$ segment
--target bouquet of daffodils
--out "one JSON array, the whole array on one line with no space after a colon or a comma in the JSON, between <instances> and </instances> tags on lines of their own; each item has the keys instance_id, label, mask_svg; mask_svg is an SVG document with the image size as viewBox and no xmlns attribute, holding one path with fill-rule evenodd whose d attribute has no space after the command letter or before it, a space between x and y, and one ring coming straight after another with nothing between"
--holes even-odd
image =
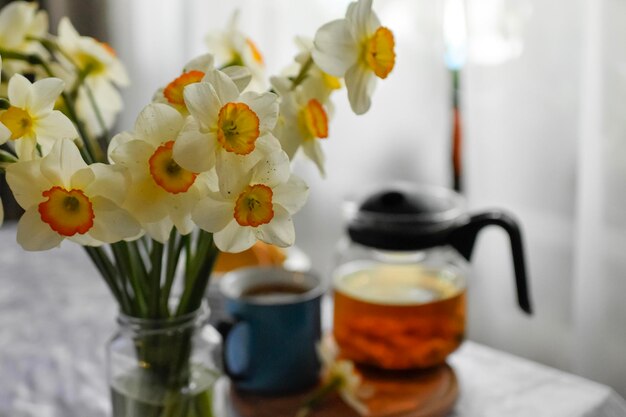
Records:
<instances>
[{"instance_id":1,"label":"bouquet of daffodils","mask_svg":"<svg viewBox=\"0 0 626 417\"><path fill-rule=\"evenodd\" d=\"M344 18L322 25L312 40L298 39L299 53L285 74L271 78L269 91L257 90L263 83L263 57L256 45L237 29L235 17L225 32L208 37L214 53L193 58L167 85L157 90L152 101L140 112L132 129L108 138L108 133L123 104L118 89L129 83L126 71L111 46L78 33L67 18L60 21L56 37L48 32L47 15L33 3L14 1L0 11L0 56L2 60L2 88L0 92L0 163L15 199L25 211L17 227L17 241L27 251L51 250L67 239L83 246L126 316L153 319L176 317L198 310L218 251L239 252L250 248L258 240L284 248L294 243L295 235L292 216L304 205L309 187L290 171L290 162L301 150L324 173L324 158L321 143L329 135L330 96L345 83L351 107L358 115L367 111L377 78L385 78L395 65L394 39L390 30L382 26L371 8L371 0L360 0L350 5ZM181 293L171 302L175 280L181 280Z\"/></svg>"}]
</instances>

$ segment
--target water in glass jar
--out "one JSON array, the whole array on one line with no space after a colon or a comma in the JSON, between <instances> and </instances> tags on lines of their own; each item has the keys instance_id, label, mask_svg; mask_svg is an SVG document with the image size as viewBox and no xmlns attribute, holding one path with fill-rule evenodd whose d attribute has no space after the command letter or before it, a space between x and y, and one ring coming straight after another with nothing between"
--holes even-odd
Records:
<instances>
[{"instance_id":1,"label":"water in glass jar","mask_svg":"<svg viewBox=\"0 0 626 417\"><path fill-rule=\"evenodd\" d=\"M128 374L113 381L111 391L114 417L199 417L212 416L212 400L214 384L218 377L217 372L197 367L193 372L193 381L188 387L174 390L166 389L162 385L149 380L139 372Z\"/></svg>"}]
</instances>

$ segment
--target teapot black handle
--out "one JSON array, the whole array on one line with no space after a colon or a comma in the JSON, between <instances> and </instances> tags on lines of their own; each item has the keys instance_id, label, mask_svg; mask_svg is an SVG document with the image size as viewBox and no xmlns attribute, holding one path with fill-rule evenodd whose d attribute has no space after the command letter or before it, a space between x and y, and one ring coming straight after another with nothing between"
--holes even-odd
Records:
<instances>
[{"instance_id":1,"label":"teapot black handle","mask_svg":"<svg viewBox=\"0 0 626 417\"><path fill-rule=\"evenodd\" d=\"M527 277L521 230L514 218L510 215L501 211L495 210L470 216L465 223L461 225L455 230L450 238L451 245L456 248L463 257L470 260L478 233L486 226L494 225L502 227L508 234L510 239L516 283L518 304L523 311L529 314L532 313Z\"/></svg>"}]
</instances>

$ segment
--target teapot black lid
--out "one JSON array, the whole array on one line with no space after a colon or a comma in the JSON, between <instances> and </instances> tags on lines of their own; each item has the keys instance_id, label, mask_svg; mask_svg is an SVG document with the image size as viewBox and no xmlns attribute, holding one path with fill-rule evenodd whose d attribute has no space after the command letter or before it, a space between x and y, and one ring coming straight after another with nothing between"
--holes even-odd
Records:
<instances>
[{"instance_id":1,"label":"teapot black lid","mask_svg":"<svg viewBox=\"0 0 626 417\"><path fill-rule=\"evenodd\" d=\"M463 199L453 191L442 187L428 186L419 186L403 183L396 183L373 191L358 201L354 202L348 221L348 234L353 241L366 246L384 250L408 251L428 248L447 244L450 235L465 214Z\"/></svg>"}]
</instances>

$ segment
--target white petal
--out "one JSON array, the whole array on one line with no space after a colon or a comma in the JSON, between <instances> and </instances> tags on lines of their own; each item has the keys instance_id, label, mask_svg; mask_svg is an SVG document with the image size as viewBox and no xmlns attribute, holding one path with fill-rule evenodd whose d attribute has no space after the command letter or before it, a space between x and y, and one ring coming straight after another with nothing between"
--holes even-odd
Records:
<instances>
[{"instance_id":1,"label":"white petal","mask_svg":"<svg viewBox=\"0 0 626 417\"><path fill-rule=\"evenodd\" d=\"M64 89L64 83L61 79L55 78L46 78L35 82L32 86L32 94L30 108L31 115L35 117L40 117L52 111L57 99Z\"/></svg>"},{"instance_id":2,"label":"white petal","mask_svg":"<svg viewBox=\"0 0 626 417\"><path fill-rule=\"evenodd\" d=\"M293 214L299 211L305 205L309 191L309 187L302 179L295 175L292 175L288 182L279 185L274 188L272 200L275 205L279 205L285 208L289 213Z\"/></svg>"},{"instance_id":3,"label":"white petal","mask_svg":"<svg viewBox=\"0 0 626 417\"><path fill-rule=\"evenodd\" d=\"M325 157L320 144L320 140L315 139L303 141L303 145L302 147L304 154L314 162L318 168L322 177L325 177L325 172L324 165Z\"/></svg>"},{"instance_id":4,"label":"white petal","mask_svg":"<svg viewBox=\"0 0 626 417\"><path fill-rule=\"evenodd\" d=\"M63 241L63 237L50 228L50 226L42 221L38 210L38 206L34 206L25 211L18 224L17 231L17 241L26 251L38 251L47 250L58 246Z\"/></svg>"},{"instance_id":5,"label":"white petal","mask_svg":"<svg viewBox=\"0 0 626 417\"><path fill-rule=\"evenodd\" d=\"M215 198L209 196L198 203L193 212L192 217L193 221L202 229L208 232L213 233L219 232L226 227L229 222L233 220L234 216L234 205L233 201L226 201Z\"/></svg>"},{"instance_id":6,"label":"white petal","mask_svg":"<svg viewBox=\"0 0 626 417\"><path fill-rule=\"evenodd\" d=\"M135 134L140 138L148 142L156 147L160 146L162 143L175 140L183 125L184 120L180 113L168 105L157 103L151 103L144 108L139 115L135 124Z\"/></svg>"},{"instance_id":7,"label":"white petal","mask_svg":"<svg viewBox=\"0 0 626 417\"><path fill-rule=\"evenodd\" d=\"M255 143L255 151L252 153L258 153L262 155L260 156L282 151L281 145L277 138L273 134L269 133L259 137Z\"/></svg>"},{"instance_id":8,"label":"white petal","mask_svg":"<svg viewBox=\"0 0 626 417\"><path fill-rule=\"evenodd\" d=\"M174 225L180 234L185 235L190 233L195 229L195 225L191 217L191 212L196 202L189 198L183 198L186 197L182 195L175 199L176 202L170 206L170 218L173 222Z\"/></svg>"},{"instance_id":9,"label":"white petal","mask_svg":"<svg viewBox=\"0 0 626 417\"><path fill-rule=\"evenodd\" d=\"M163 243L167 242L170 234L173 227L173 222L167 217L160 221L152 223L143 224L143 228L145 229L147 234L153 239Z\"/></svg>"},{"instance_id":10,"label":"white petal","mask_svg":"<svg viewBox=\"0 0 626 417\"><path fill-rule=\"evenodd\" d=\"M295 121L294 122L290 122L283 127L277 135L281 145L282 149L286 152L290 159L292 159L300 147L302 143L302 138L300 130Z\"/></svg>"},{"instance_id":11,"label":"white petal","mask_svg":"<svg viewBox=\"0 0 626 417\"><path fill-rule=\"evenodd\" d=\"M89 230L89 234L94 238L102 242L108 243L112 243L135 236L139 233L141 228L138 222L126 211L122 209L112 201L106 198L99 196L91 198L95 217L93 227Z\"/></svg>"},{"instance_id":12,"label":"white petal","mask_svg":"<svg viewBox=\"0 0 626 417\"><path fill-rule=\"evenodd\" d=\"M101 241L94 238L88 233L82 234L77 233L72 236L66 238L67 239L82 246L101 246L104 242Z\"/></svg>"},{"instance_id":13,"label":"white petal","mask_svg":"<svg viewBox=\"0 0 626 417\"><path fill-rule=\"evenodd\" d=\"M251 182L263 184L273 188L275 186L288 180L291 173L289 156L283 151L279 151L267 155L255 165Z\"/></svg>"},{"instance_id":14,"label":"white petal","mask_svg":"<svg viewBox=\"0 0 626 417\"><path fill-rule=\"evenodd\" d=\"M77 171L71 176L69 189L79 189L84 191L94 180L96 177L92 169L92 165ZM88 192L87 195L91 195Z\"/></svg>"},{"instance_id":15,"label":"white petal","mask_svg":"<svg viewBox=\"0 0 626 417\"><path fill-rule=\"evenodd\" d=\"M284 101L284 97L288 95L291 91L293 83L288 77L284 76L271 76L270 79L270 83L273 88L281 97Z\"/></svg>"},{"instance_id":16,"label":"white petal","mask_svg":"<svg viewBox=\"0 0 626 417\"><path fill-rule=\"evenodd\" d=\"M31 161L21 161L11 164L6 167L6 179L12 191L13 195L18 203L22 208L27 209L39 203L44 200L42 192L51 188L55 185L41 175L40 166L40 160L35 160Z\"/></svg>"},{"instance_id":17,"label":"white petal","mask_svg":"<svg viewBox=\"0 0 626 417\"><path fill-rule=\"evenodd\" d=\"M81 187L88 196L102 196L112 201L119 206L124 203L129 186L129 180L127 171L124 167L99 163L95 163L90 165L87 169L79 171L72 178L72 187L77 188ZM87 170L91 171L93 178L91 182L87 184L75 184L75 179L78 180L79 173Z\"/></svg>"},{"instance_id":18,"label":"white petal","mask_svg":"<svg viewBox=\"0 0 626 417\"><path fill-rule=\"evenodd\" d=\"M218 70L214 70L206 73L201 82L208 82L214 89L221 103L226 103L236 101L239 95L239 91L236 84L225 73Z\"/></svg>"},{"instance_id":19,"label":"white petal","mask_svg":"<svg viewBox=\"0 0 626 417\"><path fill-rule=\"evenodd\" d=\"M59 38L61 38L68 41L73 42L77 41L80 37L80 35L73 26L68 18L64 16L60 20L58 28L58 32Z\"/></svg>"},{"instance_id":20,"label":"white petal","mask_svg":"<svg viewBox=\"0 0 626 417\"><path fill-rule=\"evenodd\" d=\"M184 72L195 71L199 71L205 73L213 69L214 69L214 59L213 55L209 54L205 54L197 57L188 62L185 66L183 70Z\"/></svg>"},{"instance_id":21,"label":"white petal","mask_svg":"<svg viewBox=\"0 0 626 417\"><path fill-rule=\"evenodd\" d=\"M148 161L155 150L154 146L142 140L130 140L116 146L110 154L111 159L116 163L121 165L127 168L133 172L139 172L144 173L147 169Z\"/></svg>"},{"instance_id":22,"label":"white petal","mask_svg":"<svg viewBox=\"0 0 626 417\"><path fill-rule=\"evenodd\" d=\"M117 85L121 87L125 87L130 85L130 80L127 71L125 67L119 59L115 58L108 64L107 75L109 79Z\"/></svg>"},{"instance_id":23,"label":"white petal","mask_svg":"<svg viewBox=\"0 0 626 417\"><path fill-rule=\"evenodd\" d=\"M260 132L262 134L273 129L276 123L278 117L279 109L278 97L273 93L265 93L261 94L254 92L246 92L240 98L241 102L245 103L255 112L259 119L260 123Z\"/></svg>"},{"instance_id":24,"label":"white petal","mask_svg":"<svg viewBox=\"0 0 626 417\"><path fill-rule=\"evenodd\" d=\"M8 97L11 104L13 106L21 108L26 108L30 106L31 98L31 90L32 86L29 80L20 74L14 74L10 79L8 85Z\"/></svg>"},{"instance_id":25,"label":"white petal","mask_svg":"<svg viewBox=\"0 0 626 417\"><path fill-rule=\"evenodd\" d=\"M190 113L200 124L203 128L208 129L215 126L217 124L219 112L223 105L214 89L210 84L203 82L191 84L185 87L183 93L186 106Z\"/></svg>"},{"instance_id":26,"label":"white petal","mask_svg":"<svg viewBox=\"0 0 626 417\"><path fill-rule=\"evenodd\" d=\"M50 182L56 185L61 185L67 188L70 187L70 180L73 174L78 170L88 167L82 158L76 146L72 141L64 139L57 142L51 151L46 157L42 159L41 166L41 172Z\"/></svg>"},{"instance_id":27,"label":"white petal","mask_svg":"<svg viewBox=\"0 0 626 417\"><path fill-rule=\"evenodd\" d=\"M246 67L242 66L229 66L222 70L235 84L240 92L243 92L250 82L252 77L250 70Z\"/></svg>"},{"instance_id":28,"label":"white petal","mask_svg":"<svg viewBox=\"0 0 626 417\"><path fill-rule=\"evenodd\" d=\"M43 144L44 141L53 142L60 139L73 139L78 137L78 133L74 125L67 116L57 110L55 110L41 118L36 120L34 126L37 136L38 141Z\"/></svg>"},{"instance_id":29,"label":"white petal","mask_svg":"<svg viewBox=\"0 0 626 417\"><path fill-rule=\"evenodd\" d=\"M0 34L3 42L2 43L3 48L9 49L13 47L18 47L21 42L22 42L27 30L26 22L30 21L33 11L33 5L21 1L19 2L11 2L0 10Z\"/></svg>"},{"instance_id":30,"label":"white petal","mask_svg":"<svg viewBox=\"0 0 626 417\"><path fill-rule=\"evenodd\" d=\"M353 27L355 38L360 40L372 33L380 26L380 22L372 10L372 0L359 0L361 1L351 3L348 8L346 15L346 19L349 21L351 26Z\"/></svg>"},{"instance_id":31,"label":"white petal","mask_svg":"<svg viewBox=\"0 0 626 417\"><path fill-rule=\"evenodd\" d=\"M295 238L295 231L292 219L288 212L283 208L274 204L274 216L269 224L264 224L256 228L255 234L258 239L270 244L273 244L280 247L287 247L293 245Z\"/></svg>"},{"instance_id":32,"label":"white petal","mask_svg":"<svg viewBox=\"0 0 626 417\"><path fill-rule=\"evenodd\" d=\"M38 156L36 147L37 143L36 138L34 135L23 136L23 137L15 142L15 150L17 155L19 159L25 161L34 159Z\"/></svg>"},{"instance_id":33,"label":"white petal","mask_svg":"<svg viewBox=\"0 0 626 417\"><path fill-rule=\"evenodd\" d=\"M157 222L168 216L169 210L170 195L156 184L150 175L146 175L138 178L133 178L128 191L123 207L129 211L142 223L150 223Z\"/></svg>"},{"instance_id":34,"label":"white petal","mask_svg":"<svg viewBox=\"0 0 626 417\"><path fill-rule=\"evenodd\" d=\"M3 144L7 142L10 138L12 134L12 133L4 124L0 123L0 144Z\"/></svg>"},{"instance_id":35,"label":"white petal","mask_svg":"<svg viewBox=\"0 0 626 417\"><path fill-rule=\"evenodd\" d=\"M113 162L112 155L114 154L117 147L134 140L134 138L130 132L124 131L114 136L109 142L107 151L109 160Z\"/></svg>"},{"instance_id":36,"label":"white petal","mask_svg":"<svg viewBox=\"0 0 626 417\"><path fill-rule=\"evenodd\" d=\"M215 167L217 172L219 183L219 188L223 195L227 195L238 192L248 183L252 174L249 170L253 167L250 166L251 156L239 155L221 150L217 152L216 165Z\"/></svg>"},{"instance_id":37,"label":"white petal","mask_svg":"<svg viewBox=\"0 0 626 417\"><path fill-rule=\"evenodd\" d=\"M217 247L224 252L238 253L248 249L253 246L257 239L256 238L254 232L251 227L242 227L233 219L224 229L214 234L214 240Z\"/></svg>"},{"instance_id":38,"label":"white petal","mask_svg":"<svg viewBox=\"0 0 626 417\"><path fill-rule=\"evenodd\" d=\"M312 54L315 63L324 71L334 76L343 77L346 72L358 59L359 47L356 42L352 37L349 28L345 19L340 19L328 23L319 28L315 36L314 43L315 47Z\"/></svg>"},{"instance_id":39,"label":"white petal","mask_svg":"<svg viewBox=\"0 0 626 417\"><path fill-rule=\"evenodd\" d=\"M182 167L190 171L198 173L211 170L215 165L215 151L217 139L215 133L203 133L199 131L199 127L195 121L192 120L187 122L174 144L173 151L173 158Z\"/></svg>"},{"instance_id":40,"label":"white petal","mask_svg":"<svg viewBox=\"0 0 626 417\"><path fill-rule=\"evenodd\" d=\"M27 34L34 37L43 37L47 35L48 29L48 24L49 18L47 12L44 10L38 10Z\"/></svg>"},{"instance_id":41,"label":"white petal","mask_svg":"<svg viewBox=\"0 0 626 417\"><path fill-rule=\"evenodd\" d=\"M86 82L92 91L92 93L98 106L105 119L107 114L117 114L123 107L123 101L118 89L113 86L107 79L99 77L100 78L88 78ZM84 96L87 101L88 97L84 88L80 88L79 94ZM88 107L92 107L90 103Z\"/></svg>"},{"instance_id":42,"label":"white petal","mask_svg":"<svg viewBox=\"0 0 626 417\"><path fill-rule=\"evenodd\" d=\"M345 79L346 85L348 92L348 96L352 110L357 114L363 114L369 110L371 103L371 96L374 90L376 83L376 78L374 72L357 63L357 64L350 68L346 74Z\"/></svg>"}]
</instances>

